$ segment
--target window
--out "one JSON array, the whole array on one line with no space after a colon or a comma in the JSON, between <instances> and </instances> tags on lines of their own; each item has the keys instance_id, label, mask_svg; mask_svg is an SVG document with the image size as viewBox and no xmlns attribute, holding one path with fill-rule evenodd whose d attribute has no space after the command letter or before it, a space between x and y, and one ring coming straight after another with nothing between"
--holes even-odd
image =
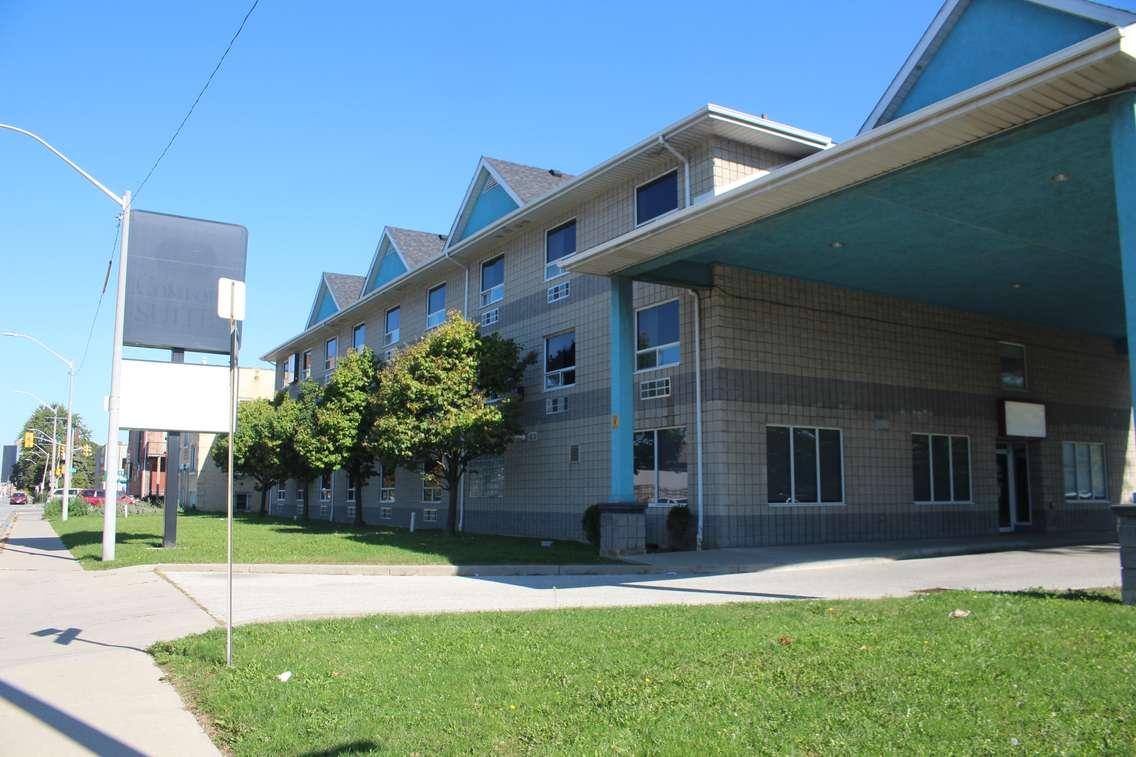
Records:
<instances>
[{"instance_id":1,"label":"window","mask_svg":"<svg viewBox=\"0 0 1136 757\"><path fill-rule=\"evenodd\" d=\"M491 260L483 262L481 266L481 308L503 300L504 292L504 255L499 255Z\"/></svg>"},{"instance_id":2,"label":"window","mask_svg":"<svg viewBox=\"0 0 1136 757\"><path fill-rule=\"evenodd\" d=\"M364 323L360 323L353 328L352 337L352 348L357 352L362 351L365 345L365 338L366 328Z\"/></svg>"},{"instance_id":3,"label":"window","mask_svg":"<svg viewBox=\"0 0 1136 757\"><path fill-rule=\"evenodd\" d=\"M670 377L665 377L657 379L647 380L640 382L640 400L646 400L667 397L671 395L671 381Z\"/></svg>"},{"instance_id":4,"label":"window","mask_svg":"<svg viewBox=\"0 0 1136 757\"><path fill-rule=\"evenodd\" d=\"M302 361L302 378L306 380L311 378L312 360L311 351L308 350L303 353Z\"/></svg>"},{"instance_id":5,"label":"window","mask_svg":"<svg viewBox=\"0 0 1136 757\"><path fill-rule=\"evenodd\" d=\"M335 370L337 363L337 338L334 337L326 341L325 352L325 372L331 373Z\"/></svg>"},{"instance_id":6,"label":"window","mask_svg":"<svg viewBox=\"0 0 1136 757\"><path fill-rule=\"evenodd\" d=\"M1026 389L1026 358L1024 345L1005 342L999 342L1000 383L1003 387L1013 389Z\"/></svg>"},{"instance_id":7,"label":"window","mask_svg":"<svg viewBox=\"0 0 1136 757\"><path fill-rule=\"evenodd\" d=\"M306 500L307 491L307 487L298 485L297 490L297 500L302 503Z\"/></svg>"},{"instance_id":8,"label":"window","mask_svg":"<svg viewBox=\"0 0 1136 757\"><path fill-rule=\"evenodd\" d=\"M841 504L843 500L842 434L840 430L808 427L768 426L767 431L767 497L770 504L792 503L799 504Z\"/></svg>"},{"instance_id":9,"label":"window","mask_svg":"<svg viewBox=\"0 0 1136 757\"><path fill-rule=\"evenodd\" d=\"M282 382L284 386L291 384L293 381L293 375L291 371L292 361L291 357L282 362L280 368L282 376Z\"/></svg>"},{"instance_id":10,"label":"window","mask_svg":"<svg viewBox=\"0 0 1136 757\"><path fill-rule=\"evenodd\" d=\"M576 350L574 331L545 338L545 389L554 389L568 387L575 384Z\"/></svg>"},{"instance_id":11,"label":"window","mask_svg":"<svg viewBox=\"0 0 1136 757\"><path fill-rule=\"evenodd\" d=\"M346 502L355 502L356 498L356 487L354 478L350 472L347 472L346 477L347 475Z\"/></svg>"},{"instance_id":12,"label":"window","mask_svg":"<svg viewBox=\"0 0 1136 757\"><path fill-rule=\"evenodd\" d=\"M546 258L545 281L566 273L556 261L576 253L576 222L574 219L546 232Z\"/></svg>"},{"instance_id":13,"label":"window","mask_svg":"<svg viewBox=\"0 0 1136 757\"><path fill-rule=\"evenodd\" d=\"M427 297L427 330L441 325L445 321L446 293L446 284L441 284L429 290Z\"/></svg>"},{"instance_id":14,"label":"window","mask_svg":"<svg viewBox=\"0 0 1136 757\"><path fill-rule=\"evenodd\" d=\"M285 483L280 483L277 487L276 494L276 498L277 502L282 502L286 501L287 497L287 489Z\"/></svg>"},{"instance_id":15,"label":"window","mask_svg":"<svg viewBox=\"0 0 1136 757\"><path fill-rule=\"evenodd\" d=\"M329 473L323 473L320 478L320 502L327 502L331 501L333 488L332 475Z\"/></svg>"},{"instance_id":16,"label":"window","mask_svg":"<svg viewBox=\"0 0 1136 757\"><path fill-rule=\"evenodd\" d=\"M646 370L678 364L680 359L679 324L679 304L677 300L672 301L637 311L636 316L637 343L636 364L637 370Z\"/></svg>"},{"instance_id":17,"label":"window","mask_svg":"<svg viewBox=\"0 0 1136 757\"><path fill-rule=\"evenodd\" d=\"M570 296L570 281L566 281L552 286L547 289L547 301L549 304L557 302L561 300L566 299Z\"/></svg>"},{"instance_id":18,"label":"window","mask_svg":"<svg viewBox=\"0 0 1136 757\"><path fill-rule=\"evenodd\" d=\"M423 509L423 522L436 523L438 520L438 511L435 507L430 509Z\"/></svg>"},{"instance_id":19,"label":"window","mask_svg":"<svg viewBox=\"0 0 1136 757\"><path fill-rule=\"evenodd\" d=\"M503 498L505 474L504 459L500 456L489 456L478 460L470 470L468 495L472 498Z\"/></svg>"},{"instance_id":20,"label":"window","mask_svg":"<svg viewBox=\"0 0 1136 757\"><path fill-rule=\"evenodd\" d=\"M292 353L290 360L290 381L293 382L298 381L300 377L300 357L299 353Z\"/></svg>"},{"instance_id":21,"label":"window","mask_svg":"<svg viewBox=\"0 0 1136 757\"><path fill-rule=\"evenodd\" d=\"M425 503L436 503L442 501L442 488L441 484L442 476L442 469L441 464L436 462L429 464L423 464L422 469L422 501Z\"/></svg>"},{"instance_id":22,"label":"window","mask_svg":"<svg viewBox=\"0 0 1136 757\"><path fill-rule=\"evenodd\" d=\"M389 506L381 506L380 509L380 518L388 520L392 518L393 508Z\"/></svg>"},{"instance_id":23,"label":"window","mask_svg":"<svg viewBox=\"0 0 1136 757\"><path fill-rule=\"evenodd\" d=\"M493 308L493 309L485 311L481 314L479 321L482 327L491 327L499 322L499 308Z\"/></svg>"},{"instance_id":24,"label":"window","mask_svg":"<svg viewBox=\"0 0 1136 757\"><path fill-rule=\"evenodd\" d=\"M1105 501L1107 497L1104 445L1100 443L1064 442L1062 446L1065 496L1066 500L1084 500Z\"/></svg>"},{"instance_id":25,"label":"window","mask_svg":"<svg viewBox=\"0 0 1136 757\"><path fill-rule=\"evenodd\" d=\"M678 173L677 169L639 186L636 190L636 226L640 225L678 208Z\"/></svg>"},{"instance_id":26,"label":"window","mask_svg":"<svg viewBox=\"0 0 1136 757\"><path fill-rule=\"evenodd\" d=\"M385 317L385 329L384 346L389 346L397 343L400 339L400 308L396 306L387 311Z\"/></svg>"},{"instance_id":27,"label":"window","mask_svg":"<svg viewBox=\"0 0 1136 757\"><path fill-rule=\"evenodd\" d=\"M687 453L684 428L678 427L635 432L633 452L635 497L637 501L659 505L679 505L688 503Z\"/></svg>"},{"instance_id":28,"label":"window","mask_svg":"<svg viewBox=\"0 0 1136 757\"><path fill-rule=\"evenodd\" d=\"M913 500L917 503L965 503L971 501L970 454L968 437L924 434L912 434L913 485Z\"/></svg>"},{"instance_id":29,"label":"window","mask_svg":"<svg viewBox=\"0 0 1136 757\"><path fill-rule=\"evenodd\" d=\"M546 399L545 409L546 415L562 414L567 412L567 397L561 396L551 397Z\"/></svg>"},{"instance_id":30,"label":"window","mask_svg":"<svg viewBox=\"0 0 1136 757\"><path fill-rule=\"evenodd\" d=\"M395 465L383 465L381 469L380 502L395 502L396 470Z\"/></svg>"}]
</instances>

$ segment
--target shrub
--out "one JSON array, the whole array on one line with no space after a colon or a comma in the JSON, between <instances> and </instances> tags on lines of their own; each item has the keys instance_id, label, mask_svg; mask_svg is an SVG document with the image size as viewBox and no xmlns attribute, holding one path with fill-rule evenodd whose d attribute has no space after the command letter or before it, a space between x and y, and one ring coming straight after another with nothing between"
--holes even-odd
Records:
<instances>
[{"instance_id":1,"label":"shrub","mask_svg":"<svg viewBox=\"0 0 1136 757\"><path fill-rule=\"evenodd\" d=\"M693 517L689 505L672 506L667 512L666 523L670 546L682 548L688 545L691 524Z\"/></svg>"},{"instance_id":2,"label":"shrub","mask_svg":"<svg viewBox=\"0 0 1136 757\"><path fill-rule=\"evenodd\" d=\"M88 515L91 511L91 506L82 499L78 497L72 497L69 504L68 511L69 517L74 516L81 516ZM43 516L46 518L61 518L62 504L61 498L53 498L43 506Z\"/></svg>"},{"instance_id":3,"label":"shrub","mask_svg":"<svg viewBox=\"0 0 1136 757\"><path fill-rule=\"evenodd\" d=\"M594 504L585 509L582 519L582 527L588 542L594 546L599 547L600 543L600 505Z\"/></svg>"}]
</instances>

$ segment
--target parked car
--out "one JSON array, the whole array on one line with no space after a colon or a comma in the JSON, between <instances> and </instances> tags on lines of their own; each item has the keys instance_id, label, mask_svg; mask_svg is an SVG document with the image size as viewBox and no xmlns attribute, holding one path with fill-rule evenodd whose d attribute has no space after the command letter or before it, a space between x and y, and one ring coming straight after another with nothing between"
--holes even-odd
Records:
<instances>
[{"instance_id":1,"label":"parked car","mask_svg":"<svg viewBox=\"0 0 1136 757\"><path fill-rule=\"evenodd\" d=\"M105 490L101 489L84 489L80 495L89 505L101 507L105 502ZM137 499L123 491L119 491L116 497L118 504L134 505Z\"/></svg>"},{"instance_id":2,"label":"parked car","mask_svg":"<svg viewBox=\"0 0 1136 757\"><path fill-rule=\"evenodd\" d=\"M64 490L61 488L55 488L51 494L51 498L62 498ZM72 498L80 496L81 489L75 488L71 488L69 491Z\"/></svg>"},{"instance_id":3,"label":"parked car","mask_svg":"<svg viewBox=\"0 0 1136 757\"><path fill-rule=\"evenodd\" d=\"M11 494L9 498L9 504L14 505L25 505L29 503L29 500L27 494L23 492L18 491Z\"/></svg>"}]
</instances>

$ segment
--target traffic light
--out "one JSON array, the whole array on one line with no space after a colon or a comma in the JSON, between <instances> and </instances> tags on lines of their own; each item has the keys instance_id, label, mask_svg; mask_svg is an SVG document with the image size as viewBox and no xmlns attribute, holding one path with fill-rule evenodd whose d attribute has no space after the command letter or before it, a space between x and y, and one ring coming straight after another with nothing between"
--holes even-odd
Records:
<instances>
[{"instance_id":1,"label":"traffic light","mask_svg":"<svg viewBox=\"0 0 1136 757\"><path fill-rule=\"evenodd\" d=\"M26 449L30 449L34 447L34 432L30 431L24 432L23 441L23 447Z\"/></svg>"}]
</instances>

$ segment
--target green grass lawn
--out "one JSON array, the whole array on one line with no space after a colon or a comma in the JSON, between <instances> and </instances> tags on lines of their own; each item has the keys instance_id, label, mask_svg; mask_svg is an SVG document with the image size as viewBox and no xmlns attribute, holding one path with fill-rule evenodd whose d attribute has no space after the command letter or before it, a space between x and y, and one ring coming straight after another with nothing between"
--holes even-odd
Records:
<instances>
[{"instance_id":1,"label":"green grass lawn","mask_svg":"<svg viewBox=\"0 0 1136 757\"><path fill-rule=\"evenodd\" d=\"M540 540L469 534L452 537L440 531L416 531L382 527L354 528L346 525L263 517L251 514L234 518L234 560L243 563L467 564L531 564L586 563L602 562L591 545L557 540L550 549L541 547ZM52 518L51 523L66 545L84 567L95 569L159 563L216 563L225 561L225 517L208 513L178 514L177 547L162 549L162 513L117 518L116 560L110 564L101 562L102 515L71 517L65 522Z\"/></svg>"},{"instance_id":2,"label":"green grass lawn","mask_svg":"<svg viewBox=\"0 0 1136 757\"><path fill-rule=\"evenodd\" d=\"M946 592L905 599L413 616L388 616L244 626L234 630L235 669L225 669L223 630L155 645L151 652L224 749L240 754L416 753L713 754L1013 753L1132 754L1136 747L1136 608L1120 606L1115 591L1061 595ZM947 618L956 607L972 611L968 619ZM285 670L293 674L285 684L274 677Z\"/></svg>"}]
</instances>

